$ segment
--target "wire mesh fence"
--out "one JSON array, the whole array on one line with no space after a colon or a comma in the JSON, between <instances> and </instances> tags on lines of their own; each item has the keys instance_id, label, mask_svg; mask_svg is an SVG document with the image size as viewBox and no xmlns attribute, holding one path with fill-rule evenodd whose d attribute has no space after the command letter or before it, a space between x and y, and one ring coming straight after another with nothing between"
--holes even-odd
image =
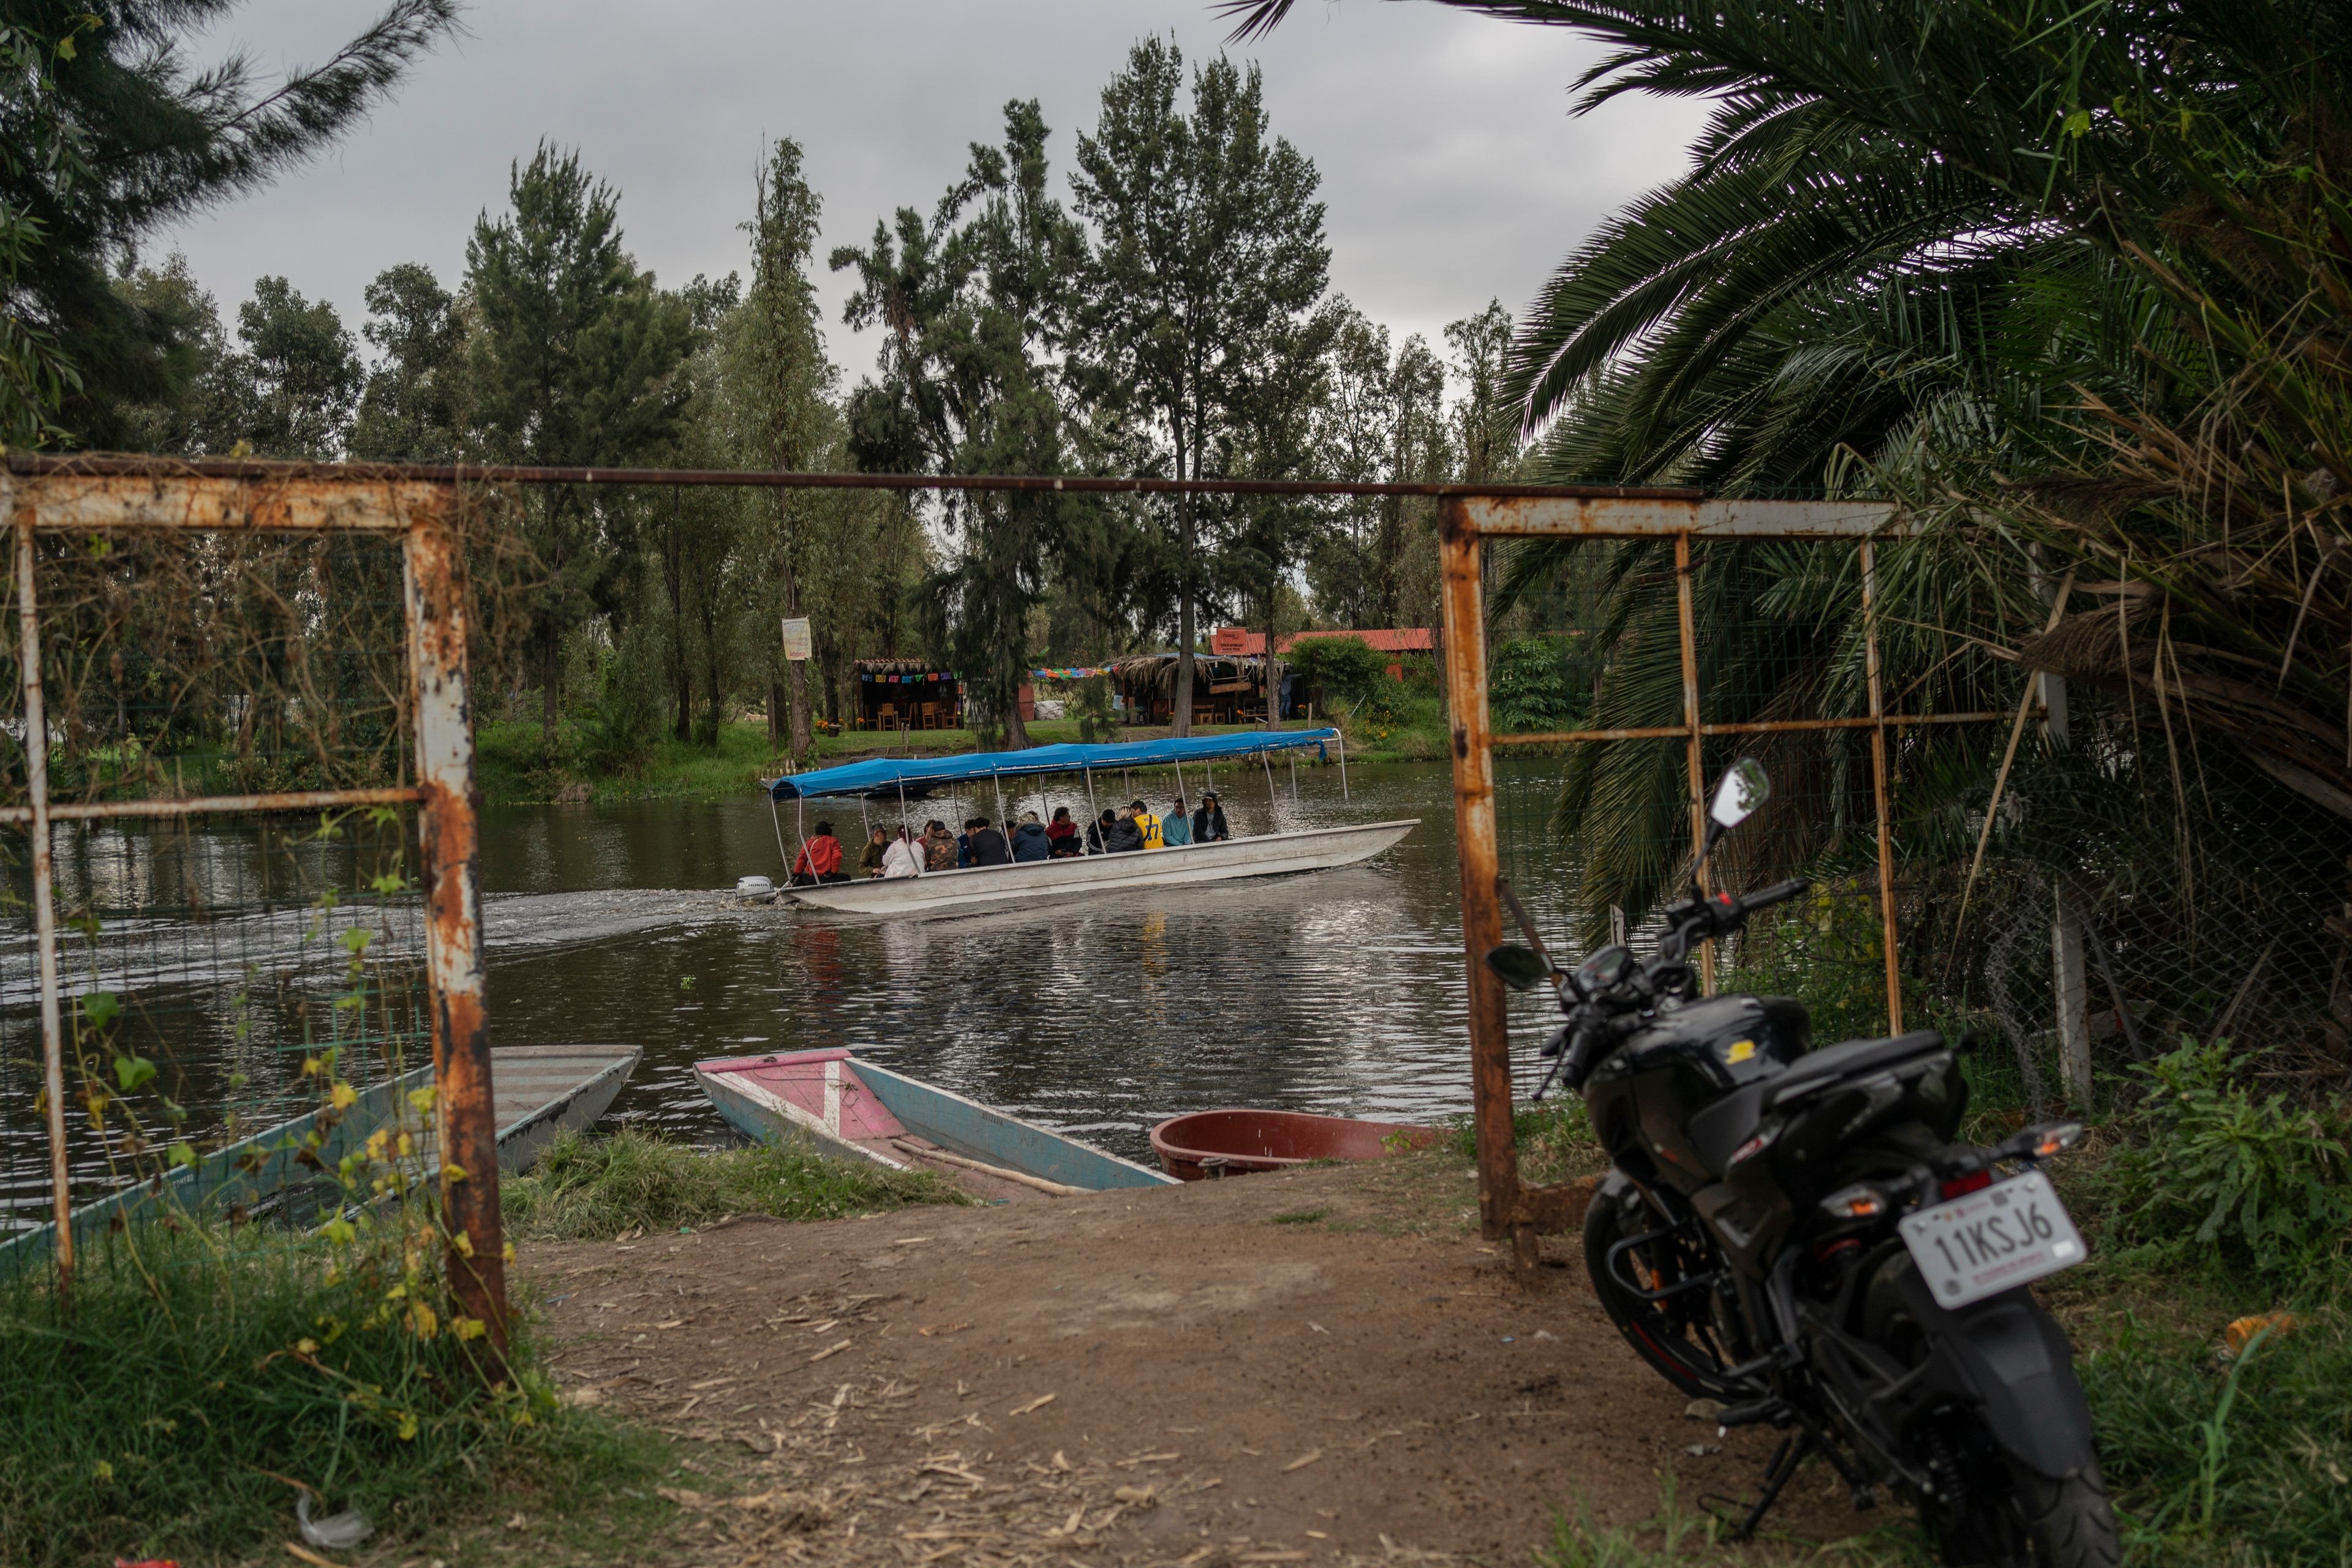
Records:
<instances>
[{"instance_id":1,"label":"wire mesh fence","mask_svg":"<svg viewBox=\"0 0 2352 1568\"><path fill-rule=\"evenodd\" d=\"M161 464L136 475L19 474L7 481L6 600L14 635L0 648L0 1264L11 1277L47 1270L65 1298L79 1251L105 1247L132 1221L316 1219L398 1198L387 1244L418 1275L426 1241L448 1247L458 1321L498 1342L504 1316L483 1016L465 693L465 585L446 487L212 480Z\"/></svg>"}]
</instances>

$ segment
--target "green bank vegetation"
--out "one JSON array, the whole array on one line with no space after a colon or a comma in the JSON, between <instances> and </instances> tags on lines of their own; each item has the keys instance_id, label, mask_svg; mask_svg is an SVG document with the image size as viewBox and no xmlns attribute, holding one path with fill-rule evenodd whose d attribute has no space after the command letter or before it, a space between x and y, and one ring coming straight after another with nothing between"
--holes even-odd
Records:
<instances>
[{"instance_id":1,"label":"green bank vegetation","mask_svg":"<svg viewBox=\"0 0 2352 1568\"><path fill-rule=\"evenodd\" d=\"M510 1237L518 1240L590 1240L705 1226L729 1216L756 1213L791 1220L816 1220L888 1212L920 1204L966 1205L973 1202L960 1188L930 1173L896 1171L849 1163L781 1144L708 1150L625 1128L595 1139L567 1132L549 1147L528 1174L503 1182L500 1192Z\"/></svg>"}]
</instances>

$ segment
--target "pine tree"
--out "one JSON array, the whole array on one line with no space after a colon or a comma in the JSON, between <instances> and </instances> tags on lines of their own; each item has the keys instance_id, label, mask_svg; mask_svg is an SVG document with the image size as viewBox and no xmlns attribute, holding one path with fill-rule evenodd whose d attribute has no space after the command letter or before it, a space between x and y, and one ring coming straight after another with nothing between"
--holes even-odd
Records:
<instances>
[{"instance_id":1,"label":"pine tree","mask_svg":"<svg viewBox=\"0 0 2352 1568\"><path fill-rule=\"evenodd\" d=\"M677 373L692 342L688 310L677 296L661 293L624 248L614 190L584 172L576 153L561 153L541 143L529 165L515 164L510 176L511 212L494 222L485 211L467 247L469 291L480 321L470 344L467 374L477 402L479 440L494 459L556 467L625 463L673 441L686 391ZM611 506L585 499L572 487L542 486L522 501L525 528L541 573L527 652L539 666L543 737L552 744L560 710L563 639L605 605L622 548L634 530L619 527Z\"/></svg>"},{"instance_id":2,"label":"pine tree","mask_svg":"<svg viewBox=\"0 0 2352 1568\"><path fill-rule=\"evenodd\" d=\"M308 301L282 277L257 279L252 299L239 305L237 336L243 350L220 361L217 372L231 424L243 444L257 456L327 462L341 458L365 379L353 340L331 300Z\"/></svg>"},{"instance_id":3,"label":"pine tree","mask_svg":"<svg viewBox=\"0 0 2352 1568\"><path fill-rule=\"evenodd\" d=\"M362 334L380 356L366 383L349 442L352 457L371 461L453 462L462 453L464 435L464 327L454 298L424 265L409 262L387 268L367 286L363 297L371 316Z\"/></svg>"}]
</instances>

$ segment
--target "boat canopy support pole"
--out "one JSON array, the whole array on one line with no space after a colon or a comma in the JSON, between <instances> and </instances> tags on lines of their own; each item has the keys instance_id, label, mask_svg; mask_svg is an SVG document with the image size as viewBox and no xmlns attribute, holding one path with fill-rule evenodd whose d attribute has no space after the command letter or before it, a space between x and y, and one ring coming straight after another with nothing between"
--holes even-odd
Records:
<instances>
[{"instance_id":1,"label":"boat canopy support pole","mask_svg":"<svg viewBox=\"0 0 2352 1568\"><path fill-rule=\"evenodd\" d=\"M789 879L791 858L782 837L780 815L776 807L772 788L769 792L772 818L780 855Z\"/></svg>"},{"instance_id":2,"label":"boat canopy support pole","mask_svg":"<svg viewBox=\"0 0 2352 1568\"><path fill-rule=\"evenodd\" d=\"M1345 747L1344 731L1340 731L1335 736L1339 768L1341 773L1344 802L1349 799L1345 756Z\"/></svg>"},{"instance_id":3,"label":"boat canopy support pole","mask_svg":"<svg viewBox=\"0 0 2352 1568\"><path fill-rule=\"evenodd\" d=\"M1088 818L1087 826L1089 831L1098 831L1100 811L1096 803L1090 768L1084 771L1088 802ZM1082 837L1081 841L1082 848L1085 841Z\"/></svg>"},{"instance_id":4,"label":"boat canopy support pole","mask_svg":"<svg viewBox=\"0 0 2352 1568\"><path fill-rule=\"evenodd\" d=\"M1270 830L1279 831L1278 826L1273 822L1272 814L1278 810L1279 799L1271 767L1271 750L1262 750L1260 753L1265 774L1269 794Z\"/></svg>"}]
</instances>

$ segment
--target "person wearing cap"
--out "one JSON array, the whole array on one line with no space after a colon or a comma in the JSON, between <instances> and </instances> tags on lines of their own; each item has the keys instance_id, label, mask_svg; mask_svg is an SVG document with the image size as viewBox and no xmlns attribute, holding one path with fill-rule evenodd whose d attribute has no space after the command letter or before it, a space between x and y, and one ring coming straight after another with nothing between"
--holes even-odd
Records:
<instances>
[{"instance_id":1,"label":"person wearing cap","mask_svg":"<svg viewBox=\"0 0 2352 1568\"><path fill-rule=\"evenodd\" d=\"M1161 819L1150 812L1144 800L1139 799L1130 803L1129 813L1141 838L1141 847L1148 849L1165 847Z\"/></svg>"},{"instance_id":2,"label":"person wearing cap","mask_svg":"<svg viewBox=\"0 0 2352 1568\"><path fill-rule=\"evenodd\" d=\"M1229 840L1232 834L1218 797L1214 792L1204 792L1199 806L1192 815L1191 828L1192 841L1196 845Z\"/></svg>"},{"instance_id":3,"label":"person wearing cap","mask_svg":"<svg viewBox=\"0 0 2352 1568\"><path fill-rule=\"evenodd\" d=\"M1190 822L1184 800L1181 796L1173 802L1170 814L1163 819L1161 831L1165 845L1170 847L1189 846L1192 842Z\"/></svg>"},{"instance_id":4,"label":"person wearing cap","mask_svg":"<svg viewBox=\"0 0 2352 1568\"><path fill-rule=\"evenodd\" d=\"M862 852L859 865L860 874L869 879L881 877L884 872L886 857L889 840L883 826L869 826L869 841Z\"/></svg>"}]
</instances>

